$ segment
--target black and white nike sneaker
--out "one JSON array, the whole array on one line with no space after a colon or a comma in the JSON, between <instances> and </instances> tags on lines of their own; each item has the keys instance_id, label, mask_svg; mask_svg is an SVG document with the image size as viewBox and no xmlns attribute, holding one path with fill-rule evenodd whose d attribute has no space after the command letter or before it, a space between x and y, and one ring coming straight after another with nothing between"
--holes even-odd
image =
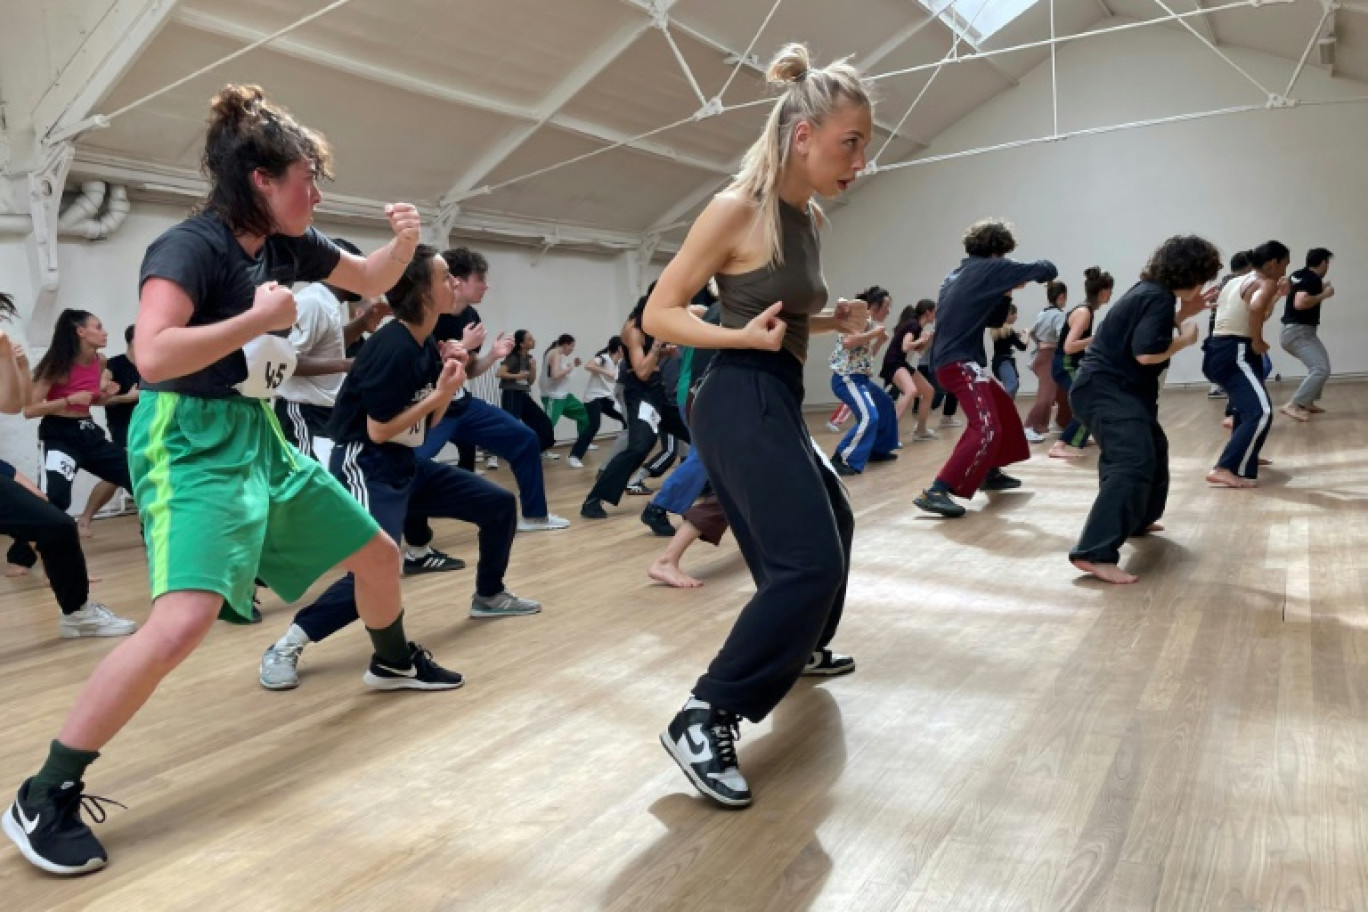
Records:
<instances>
[{"instance_id":1,"label":"black and white nike sneaker","mask_svg":"<svg viewBox=\"0 0 1368 912\"><path fill-rule=\"evenodd\" d=\"M802 672L802 676L838 676L855 672L856 664L853 657L836 653L829 649L821 649L812 653Z\"/></svg>"},{"instance_id":2,"label":"black and white nike sneaker","mask_svg":"<svg viewBox=\"0 0 1368 912\"><path fill-rule=\"evenodd\" d=\"M435 549L428 549L427 553L418 557L410 557L406 553L403 564L403 574L407 576L428 573L453 571L465 568L466 564L463 560L446 554Z\"/></svg>"},{"instance_id":3,"label":"black and white nike sneaker","mask_svg":"<svg viewBox=\"0 0 1368 912\"><path fill-rule=\"evenodd\" d=\"M739 736L739 717L691 696L660 737L662 745L697 789L706 796L726 807L745 807L751 804L752 796L748 785L739 770L735 742Z\"/></svg>"},{"instance_id":4,"label":"black and white nike sneaker","mask_svg":"<svg viewBox=\"0 0 1368 912\"><path fill-rule=\"evenodd\" d=\"M94 822L101 823L106 819L105 803L124 806L112 800L83 794L84 782L68 782L60 789L45 792L31 788L33 780L29 778L20 788L14 802L3 818L3 829L29 862L48 873L67 876L89 873L104 867L107 861L107 853L88 825L81 818L81 810L85 810Z\"/></svg>"},{"instance_id":5,"label":"black and white nike sneaker","mask_svg":"<svg viewBox=\"0 0 1368 912\"><path fill-rule=\"evenodd\" d=\"M448 670L440 666L434 661L431 652L410 641L408 645L410 653L410 662L407 668L397 668L386 664L373 654L368 670L363 677L364 684L378 690L395 690L408 689L432 691L457 689L463 685L463 676L457 672Z\"/></svg>"}]
</instances>

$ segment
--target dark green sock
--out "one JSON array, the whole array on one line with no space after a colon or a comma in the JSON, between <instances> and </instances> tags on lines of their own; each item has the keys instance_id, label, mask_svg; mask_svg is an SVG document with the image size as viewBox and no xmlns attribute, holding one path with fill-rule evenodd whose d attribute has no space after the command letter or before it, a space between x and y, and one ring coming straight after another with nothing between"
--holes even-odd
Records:
<instances>
[{"instance_id":1,"label":"dark green sock","mask_svg":"<svg viewBox=\"0 0 1368 912\"><path fill-rule=\"evenodd\" d=\"M372 640L375 655L385 664L397 669L407 669L411 664L407 640L403 626L403 613L402 611L393 623L381 629L366 628Z\"/></svg>"},{"instance_id":2,"label":"dark green sock","mask_svg":"<svg viewBox=\"0 0 1368 912\"><path fill-rule=\"evenodd\" d=\"M929 492L934 493L943 493L948 494L950 491L948 484L937 478L928 489Z\"/></svg>"},{"instance_id":3,"label":"dark green sock","mask_svg":"<svg viewBox=\"0 0 1368 912\"><path fill-rule=\"evenodd\" d=\"M83 751L70 748L53 739L50 746L49 756L41 769L34 779L31 788L35 789L52 790L60 789L65 783L81 781L88 766L94 762L100 755L98 751Z\"/></svg>"}]
</instances>

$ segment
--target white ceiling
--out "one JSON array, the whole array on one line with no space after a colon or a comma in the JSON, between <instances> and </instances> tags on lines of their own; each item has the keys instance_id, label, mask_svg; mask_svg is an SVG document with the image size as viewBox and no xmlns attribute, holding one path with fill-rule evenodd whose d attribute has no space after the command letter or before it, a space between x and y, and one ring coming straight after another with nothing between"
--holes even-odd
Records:
<instances>
[{"instance_id":1,"label":"white ceiling","mask_svg":"<svg viewBox=\"0 0 1368 912\"><path fill-rule=\"evenodd\" d=\"M133 108L80 139L74 176L142 175L132 188L150 196L193 189L208 98L226 81L258 82L302 120L326 133L334 147L338 181L324 192L340 212L374 212L373 202L407 198L437 213L446 204L458 230L488 230L628 247L662 229L668 241L726 179L764 121L765 104L692 120L729 79L737 56L754 42L754 60L766 61L784 40L806 40L819 63L849 55L871 75L938 62L949 52L955 35L914 0L678 0L672 4L636 0L353 0L292 32ZM152 39L96 109L108 115L319 10L325 0L182 0L163 29ZM1040 47L950 66L932 83L879 161L885 165L931 151L938 134L1049 57ZM1289 5L1246 6L1187 21L1217 45L1255 48L1297 62L1326 10L1319 0L1297 0ZM1166 15L1159 0L1054 0L1055 34L1069 35L1104 26L1111 18L1150 19ZM1329 15L1324 29L1338 38L1334 75L1368 82L1368 7L1352 2ZM932 77L926 70L880 82L877 150ZM1050 38L1050 0L1042 0L992 37L981 50L1005 48ZM734 106L766 97L757 66L746 62L736 73L721 102ZM1163 0L1176 12L1190 11L1199 0ZM586 159L525 180L526 175L580 156ZM677 126L616 148L616 144L680 121Z\"/></svg>"}]
</instances>

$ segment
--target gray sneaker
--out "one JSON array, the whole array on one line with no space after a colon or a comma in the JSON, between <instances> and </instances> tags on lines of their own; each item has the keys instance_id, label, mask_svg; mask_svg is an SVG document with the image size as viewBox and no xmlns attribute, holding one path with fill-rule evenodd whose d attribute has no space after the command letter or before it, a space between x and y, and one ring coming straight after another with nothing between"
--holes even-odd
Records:
<instances>
[{"instance_id":1,"label":"gray sneaker","mask_svg":"<svg viewBox=\"0 0 1368 912\"><path fill-rule=\"evenodd\" d=\"M505 588L504 590L494 596L484 597L477 594L473 597L469 616L476 618L490 618L537 614L542 610L541 604L533 600L521 598Z\"/></svg>"},{"instance_id":2,"label":"gray sneaker","mask_svg":"<svg viewBox=\"0 0 1368 912\"><path fill-rule=\"evenodd\" d=\"M298 661L303 647L296 645L281 646L274 644L265 651L260 664L259 680L262 687L269 690L285 690L297 688L299 682L297 668Z\"/></svg>"},{"instance_id":3,"label":"gray sneaker","mask_svg":"<svg viewBox=\"0 0 1368 912\"><path fill-rule=\"evenodd\" d=\"M103 604L95 602L88 602L82 608L69 614L62 614L59 624L59 634L61 638L102 637L112 637L129 635L135 631L137 626L135 622L117 616Z\"/></svg>"},{"instance_id":4,"label":"gray sneaker","mask_svg":"<svg viewBox=\"0 0 1368 912\"><path fill-rule=\"evenodd\" d=\"M538 518L529 518L525 517L518 519L517 532L529 532L558 530L570 527L570 523L567 519L549 512L546 517Z\"/></svg>"}]
</instances>

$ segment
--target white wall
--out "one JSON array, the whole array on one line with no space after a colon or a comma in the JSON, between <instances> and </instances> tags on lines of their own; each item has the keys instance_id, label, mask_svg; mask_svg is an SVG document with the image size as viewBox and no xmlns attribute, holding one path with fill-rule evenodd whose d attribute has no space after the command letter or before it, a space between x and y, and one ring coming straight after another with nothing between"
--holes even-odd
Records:
<instances>
[{"instance_id":1,"label":"white wall","mask_svg":"<svg viewBox=\"0 0 1368 912\"><path fill-rule=\"evenodd\" d=\"M1152 248L1172 233L1198 233L1215 242L1225 256L1273 237L1288 244L1298 267L1308 247L1325 246L1338 253L1329 276L1341 293L1325 306L1323 331L1336 373L1368 370L1368 265L1360 253L1368 247L1368 106L1345 105L1256 112L1086 137L909 168L874 176L836 215L823 252L827 279L833 291L848 295L875 282L893 290L896 307L935 295L943 276L962 258L961 231L980 216L1005 216L1016 224L1020 259L1053 259L1077 302L1086 266L1101 265L1116 277L1118 295L1131 285ZM1064 44L1058 54L1060 132L1259 102L1258 90L1184 31L1160 27ZM1050 75L1047 63L938 137L929 154L941 154L1048 134L1051 126ZM1309 99L1363 96L1366 86L1308 68L1294 94ZM1281 93L1291 76L1291 62L1227 47L1227 53L1266 85ZM816 342L806 373L811 400L828 402L827 338ZM1167 379L1171 384L1200 381L1200 354L1194 350L1177 357ZM1045 302L1042 288L1031 286L1017 293L1021 325L1028 327ZM1286 377L1304 375L1303 366L1274 346L1275 367ZM1024 390L1034 390L1034 378L1019 355Z\"/></svg>"},{"instance_id":2,"label":"white wall","mask_svg":"<svg viewBox=\"0 0 1368 912\"><path fill-rule=\"evenodd\" d=\"M484 253L490 264L490 290L479 310L492 332L530 329L539 342L539 352L555 336L567 331L578 339L577 355L595 353L619 327L636 299L627 256L552 251L541 257L534 248L457 240L452 244L464 244ZM137 318L137 275L146 247L165 229L184 217L184 209L136 203L127 221L115 237L102 243L64 242L60 245L62 280L58 308L73 307L96 312L111 332L107 355L123 352L123 329ZM36 423L16 416L0 416L0 456L33 477L36 467ZM21 237L0 235L0 289L26 295L29 288L27 241ZM28 344L36 360L50 338L55 312L35 313L28 326L3 326L7 332ZM325 232L346 237L368 252L388 240L388 235L351 226L319 225ZM574 423L563 420L557 432L561 438L574 437ZM79 511L89 484L77 488L73 507ZM578 393L587 377L581 372L572 387Z\"/></svg>"}]
</instances>

